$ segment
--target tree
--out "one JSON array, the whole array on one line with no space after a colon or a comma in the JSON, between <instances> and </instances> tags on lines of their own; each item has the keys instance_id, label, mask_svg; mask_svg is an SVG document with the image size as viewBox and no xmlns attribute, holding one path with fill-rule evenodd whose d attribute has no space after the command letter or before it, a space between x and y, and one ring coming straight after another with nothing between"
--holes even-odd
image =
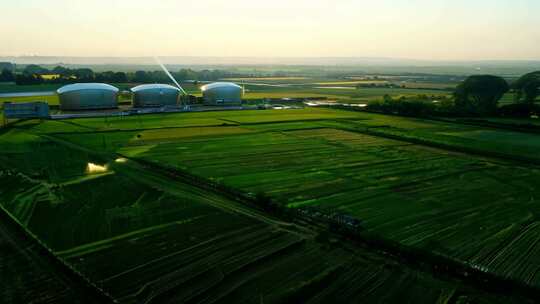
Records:
<instances>
[{"instance_id":1,"label":"tree","mask_svg":"<svg viewBox=\"0 0 540 304\"><path fill-rule=\"evenodd\" d=\"M517 80L513 83L511 88L515 91L515 100L518 102L533 103L540 94L540 70L535 72L529 73L522 76Z\"/></svg>"},{"instance_id":2,"label":"tree","mask_svg":"<svg viewBox=\"0 0 540 304\"><path fill-rule=\"evenodd\" d=\"M68 77L74 74L73 73L69 68L66 68L61 66L57 66L51 71L55 74L57 74L61 76L62 77Z\"/></svg>"},{"instance_id":3,"label":"tree","mask_svg":"<svg viewBox=\"0 0 540 304\"><path fill-rule=\"evenodd\" d=\"M505 93L509 91L509 85L503 78L491 75L474 75L469 77L461 84L457 87L454 93L456 107L469 113L485 115L493 114L496 112L498 102Z\"/></svg>"},{"instance_id":4,"label":"tree","mask_svg":"<svg viewBox=\"0 0 540 304\"><path fill-rule=\"evenodd\" d=\"M114 72L110 71L106 71L104 72L100 72L95 74L95 81L98 82L103 82L108 83L106 82L111 82L112 77L114 76Z\"/></svg>"},{"instance_id":5,"label":"tree","mask_svg":"<svg viewBox=\"0 0 540 304\"><path fill-rule=\"evenodd\" d=\"M539 79L533 80L530 81L525 84L522 89L524 97L524 99L526 103L533 103L537 100L536 99L540 94L540 77Z\"/></svg>"},{"instance_id":6,"label":"tree","mask_svg":"<svg viewBox=\"0 0 540 304\"><path fill-rule=\"evenodd\" d=\"M12 71L7 69L3 69L0 75L0 82L11 82L15 80L15 79L14 75Z\"/></svg>"},{"instance_id":7,"label":"tree","mask_svg":"<svg viewBox=\"0 0 540 304\"><path fill-rule=\"evenodd\" d=\"M36 74L32 74L22 73L24 74L19 74L15 76L15 81L17 85L32 85L41 84L44 82L42 77L40 75Z\"/></svg>"},{"instance_id":8,"label":"tree","mask_svg":"<svg viewBox=\"0 0 540 304\"><path fill-rule=\"evenodd\" d=\"M79 68L81 69L76 69L74 70L74 74L80 82L91 82L95 80L95 76L93 71L91 69L87 68Z\"/></svg>"},{"instance_id":9,"label":"tree","mask_svg":"<svg viewBox=\"0 0 540 304\"><path fill-rule=\"evenodd\" d=\"M170 82L170 80L166 73L162 71L152 71L154 72L149 72L150 80L150 82L165 83Z\"/></svg>"},{"instance_id":10,"label":"tree","mask_svg":"<svg viewBox=\"0 0 540 304\"><path fill-rule=\"evenodd\" d=\"M112 82L115 83L123 83L127 82L127 77L125 73L123 72L115 72L112 78Z\"/></svg>"},{"instance_id":11,"label":"tree","mask_svg":"<svg viewBox=\"0 0 540 304\"><path fill-rule=\"evenodd\" d=\"M0 69L2 70L6 69L12 72L15 70L15 65L13 63L9 62L0 62Z\"/></svg>"},{"instance_id":12,"label":"tree","mask_svg":"<svg viewBox=\"0 0 540 304\"><path fill-rule=\"evenodd\" d=\"M45 74L49 73L49 70L38 65L33 64L29 64L24 68L23 73L28 74Z\"/></svg>"},{"instance_id":13,"label":"tree","mask_svg":"<svg viewBox=\"0 0 540 304\"><path fill-rule=\"evenodd\" d=\"M196 72L190 69L182 69L178 72L173 74L174 77L180 81L191 80L197 80L198 76Z\"/></svg>"},{"instance_id":14,"label":"tree","mask_svg":"<svg viewBox=\"0 0 540 304\"><path fill-rule=\"evenodd\" d=\"M146 83L151 82L151 80L147 72L145 71L136 71L135 74L133 81L139 83Z\"/></svg>"}]
</instances>

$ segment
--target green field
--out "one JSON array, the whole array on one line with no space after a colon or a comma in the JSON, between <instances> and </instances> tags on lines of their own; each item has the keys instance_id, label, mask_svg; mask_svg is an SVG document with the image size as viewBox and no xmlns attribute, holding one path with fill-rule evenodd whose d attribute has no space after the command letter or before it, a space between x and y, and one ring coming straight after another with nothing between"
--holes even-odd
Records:
<instances>
[{"instance_id":1,"label":"green field","mask_svg":"<svg viewBox=\"0 0 540 304\"><path fill-rule=\"evenodd\" d=\"M495 273L519 279L538 286L540 278L537 274L540 249L536 241L539 228L536 215L540 212L535 200L540 194L540 169L511 159L520 157L538 160L538 135L454 124L373 114L319 109L299 110L226 112L179 114L147 117L142 125L138 118L108 119L84 119L72 121L79 126L103 132L97 134L87 130L72 134L54 134L59 126L41 125L42 130L62 139L97 150L103 150L180 168L250 193L265 192L278 202L292 208L311 206L340 210L361 219L368 231L407 245L443 254ZM458 152L469 148L475 155ZM441 145L447 149L435 148Z\"/></svg>"},{"instance_id":2,"label":"green field","mask_svg":"<svg viewBox=\"0 0 540 304\"><path fill-rule=\"evenodd\" d=\"M421 94L431 96L446 96L450 94L449 92L438 90L410 89L398 88L361 88L357 89L353 87L349 87L337 88L331 85L327 87L315 85L287 87L271 87L246 85L246 93L243 98L248 99L277 98L296 98L319 97L326 97L332 100L355 102L367 102L376 99L382 99L384 95L389 95L393 97L408 96L415 96ZM342 85L337 86L341 87Z\"/></svg>"},{"instance_id":3,"label":"green field","mask_svg":"<svg viewBox=\"0 0 540 304\"><path fill-rule=\"evenodd\" d=\"M59 105L59 100L57 95L46 95L42 96L35 96L13 97L0 97L0 104L2 104L5 102L35 102L37 101L46 102L50 105Z\"/></svg>"},{"instance_id":4,"label":"green field","mask_svg":"<svg viewBox=\"0 0 540 304\"><path fill-rule=\"evenodd\" d=\"M449 205L442 201L450 195L427 188L422 192L433 197L419 202L404 194L418 188L401 186L401 193L392 193L391 188L405 179L426 179L425 172L432 168L431 179L445 181L439 174L443 167L471 175L493 165L483 160L441 152L396 141L372 137L324 126L329 123L391 121L389 117L320 109L306 109L293 111L235 111L38 122L20 122L0 135L0 180L5 185L0 193L0 203L56 253L121 302L134 303L148 300L167 303L231 302L314 303L333 301L408 301L416 303L444 303L458 299L482 303L507 303L519 300L492 296L452 281L443 281L395 262L375 252L316 238L318 232L298 228L213 193L167 177L123 158L118 153L186 169L196 174L219 180L247 192L264 191L278 201L291 206L309 205L346 210L365 221L368 229L413 246L423 246L435 238L444 221L466 212L473 222L480 211L488 212L488 206L473 208L464 201ZM494 219L505 207L501 202L484 221L486 235L513 221L516 228L501 236L534 230L534 226L519 222L524 211L514 211L498 219L501 224L489 224L486 219ZM441 239L436 249L442 252L465 241L460 229L474 230L477 226L469 222L456 230L451 242ZM534 247L527 257L507 248L507 255L514 254L524 263L532 262ZM409 127L429 126L429 122L404 120L399 124ZM419 227L402 228L413 223L421 223ZM372 194L382 195L379 200L368 197ZM509 266L501 262L500 271ZM453 211L445 217L442 212Z\"/></svg>"},{"instance_id":5,"label":"green field","mask_svg":"<svg viewBox=\"0 0 540 304\"><path fill-rule=\"evenodd\" d=\"M358 82L352 81L320 79L309 79L309 83L305 84L300 83L307 80L303 78L278 78L275 80L263 78L264 79L251 81L255 83L259 82L263 83L267 82L279 84L294 84L294 86L288 87L265 86L245 84L246 92L244 98L248 100L271 98L275 99L286 98L295 98L324 97L333 100L352 102L367 102L374 99L380 99L387 94L394 97L407 96L413 96L421 94L437 96L447 96L449 92L437 90L421 89L411 88L407 89L401 88L363 88L357 89L353 87ZM0 86L0 93L39 92L54 91L62 85L50 84L47 85L4 85ZM57 96L33 96L31 97L0 97L0 103L7 102L45 101L52 105L58 105L59 101ZM200 85L195 85L191 83L182 83L183 88L190 94L197 96L201 96ZM123 90L127 90L137 84L112 84ZM336 86L345 88L349 87L349 89L335 88Z\"/></svg>"}]
</instances>

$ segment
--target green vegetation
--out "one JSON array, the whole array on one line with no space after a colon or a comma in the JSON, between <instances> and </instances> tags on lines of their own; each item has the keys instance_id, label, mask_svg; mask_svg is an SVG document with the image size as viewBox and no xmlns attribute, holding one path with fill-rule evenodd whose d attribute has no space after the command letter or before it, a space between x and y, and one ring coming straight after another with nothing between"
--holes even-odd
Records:
<instances>
[{"instance_id":1,"label":"green vegetation","mask_svg":"<svg viewBox=\"0 0 540 304\"><path fill-rule=\"evenodd\" d=\"M32 102L39 101L46 102L50 105L59 105L59 100L57 95L45 95L41 96L28 96L6 97L0 97L0 105L1 105L5 102Z\"/></svg>"},{"instance_id":2,"label":"green vegetation","mask_svg":"<svg viewBox=\"0 0 540 304\"><path fill-rule=\"evenodd\" d=\"M512 84L512 88L515 92L515 100L519 102L531 103L535 102L540 95L540 71L535 71L537 72L532 72L524 75L517 80Z\"/></svg>"},{"instance_id":3,"label":"green vegetation","mask_svg":"<svg viewBox=\"0 0 540 304\"><path fill-rule=\"evenodd\" d=\"M508 87L506 80L492 76L461 77L429 75L385 76L323 73L271 75L239 69L234 71L182 70L174 75L185 82L181 83L190 94L199 95L199 80L230 79L244 84L248 103L258 104L263 99L316 98L345 103L367 104L367 109L392 115L314 108L286 110L203 112L47 121L21 121L0 133L0 204L55 253L121 302L262 302L273 303L342 301L412 301L416 303L511 302L516 299L493 297L457 282L438 277L437 271L383 255L376 250L353 246L321 228L309 228L281 221L273 216L296 214L298 210L318 210L327 214L337 212L360 220L360 237L389 243L414 252L446 258L525 285L540 287L539 209L535 203L540 190L538 122L530 117L536 112L533 102L538 96L535 74L525 75ZM69 81L109 81L124 90L139 82L169 82L161 72L94 72L88 69L68 69L28 66L12 75L19 84L0 85L0 92L51 91ZM202 180L254 199L251 207L229 194L203 187ZM58 104L57 96L0 99L7 102L44 100L53 105ZM460 115L505 115L497 118L466 119L455 116ZM448 117L437 121L395 116ZM22 85L23 77L35 86Z\"/></svg>"},{"instance_id":4,"label":"green vegetation","mask_svg":"<svg viewBox=\"0 0 540 304\"><path fill-rule=\"evenodd\" d=\"M50 69L39 65L30 64L25 66L22 70L11 71L5 68L0 75L0 82L4 81L15 82L20 85L63 84L77 82L95 82L124 83L128 82L141 83L170 82L169 78L163 71L159 70L150 71L140 70L134 72L112 71L95 72L90 68L76 68L72 69L64 66L56 66ZM176 79L181 81L188 80L202 81L217 80L221 78L240 76L237 74L217 69L197 71L190 69L183 69L172 73Z\"/></svg>"},{"instance_id":5,"label":"green vegetation","mask_svg":"<svg viewBox=\"0 0 540 304\"><path fill-rule=\"evenodd\" d=\"M291 86L286 86L282 87L253 85L246 84L246 93L244 97L246 99L281 98L298 98L321 97L325 97L332 100L355 103L365 103L371 100L378 99L382 99L386 94L394 97L409 96L407 97L423 94L437 97L442 96L450 96L449 92L437 90L412 89L400 88L388 88L366 87L357 88L353 86L348 87L346 86L341 87L331 86L324 86L308 83Z\"/></svg>"},{"instance_id":6,"label":"green vegetation","mask_svg":"<svg viewBox=\"0 0 540 304\"><path fill-rule=\"evenodd\" d=\"M86 292L75 282L69 281L61 271L55 265L54 261L45 257L36 244L23 235L20 231L13 227L12 221L7 218L1 209L2 217L0 224L0 268L2 272L0 276L0 282L3 286L0 290L0 297L5 304L31 303L39 302L44 303L82 303L81 298L84 298L84 303L108 303L102 299L98 300L96 295L90 292Z\"/></svg>"},{"instance_id":7,"label":"green vegetation","mask_svg":"<svg viewBox=\"0 0 540 304\"><path fill-rule=\"evenodd\" d=\"M405 245L428 250L466 262L494 273L518 279L533 285L540 285L540 278L536 275L538 246L532 245L523 250L538 233L536 215L539 211L534 198L539 196L540 171L512 161L520 159L537 162L539 145L537 135L449 123L354 112L320 109L226 112L165 115L165 129L159 129L157 125L148 124L149 131L141 130L136 117L111 120L82 119L75 122L82 126L90 126L105 133L85 132L53 135L64 140L93 149L103 149L188 171L249 193L266 193L275 201L292 208L312 206L345 212L359 218L369 233L375 233ZM209 126L189 126L190 122L197 123L203 119L213 119ZM226 125L216 128L214 119L223 121ZM175 118L179 128L171 128ZM501 157L506 160L493 160L488 157ZM484 156L473 156L459 151Z\"/></svg>"},{"instance_id":8,"label":"green vegetation","mask_svg":"<svg viewBox=\"0 0 540 304\"><path fill-rule=\"evenodd\" d=\"M496 113L499 100L509 91L508 83L501 77L490 75L474 75L469 77L461 84L457 88L455 92L455 104L458 109L467 113L471 113L483 115L492 115Z\"/></svg>"},{"instance_id":9,"label":"green vegetation","mask_svg":"<svg viewBox=\"0 0 540 304\"><path fill-rule=\"evenodd\" d=\"M178 180L123 156L149 161L160 166L181 168L292 207L309 205L341 209L362 219L368 230L403 243L463 258L482 246L498 246L496 242L478 242L483 236L495 233L502 240L520 232L518 242L534 236L535 223L521 221L530 206L520 201L527 194L523 189L534 171L524 168L512 172L521 182L505 186L511 190L519 184L523 193L515 198L521 207L509 213L511 201L473 206L466 198L483 179L482 174L492 167L507 175L506 165L358 133L351 129L397 123L403 129L427 129L437 127L444 131L468 130L448 124L370 114L322 109L299 110L214 112L38 122L34 121L20 122L0 135L0 180L4 185L0 194L0 203L56 253L121 302L134 303L148 301L177 303L262 301L269 303L347 301L412 301L416 303L439 303L463 301L512 303L523 300L490 295L453 281L444 281L377 253L339 241L333 236L284 222L215 193ZM508 246L489 269L520 278L526 271L518 273L502 259L513 255L525 266L534 261L535 247L526 256ZM450 176L471 175L479 183L454 185L452 189L461 188L463 197L451 204L446 201L452 194L435 187L435 181L448 184ZM474 244L463 232L477 229L480 212L489 212ZM453 234L446 234L445 223L454 223L455 216L471 217L454 228ZM476 264L486 268L484 260L475 260ZM493 177L492 187L502 186ZM477 256L488 260L489 252ZM532 275L527 282L537 283Z\"/></svg>"}]
</instances>

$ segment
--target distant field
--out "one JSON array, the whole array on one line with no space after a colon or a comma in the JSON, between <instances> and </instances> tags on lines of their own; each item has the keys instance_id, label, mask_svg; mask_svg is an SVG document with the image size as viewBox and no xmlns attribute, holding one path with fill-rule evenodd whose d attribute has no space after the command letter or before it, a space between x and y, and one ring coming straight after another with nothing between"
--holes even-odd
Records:
<instances>
[{"instance_id":1,"label":"distant field","mask_svg":"<svg viewBox=\"0 0 540 304\"><path fill-rule=\"evenodd\" d=\"M226 78L222 80L231 81L280 81L299 80L305 80L310 78L302 77L245 77L243 78Z\"/></svg>"},{"instance_id":2,"label":"distant field","mask_svg":"<svg viewBox=\"0 0 540 304\"><path fill-rule=\"evenodd\" d=\"M320 85L324 86L329 85L327 86L340 85L349 85L354 86L360 84L386 84L390 82L386 80L355 80L353 81L329 81L313 83L315 85Z\"/></svg>"},{"instance_id":3,"label":"distant field","mask_svg":"<svg viewBox=\"0 0 540 304\"><path fill-rule=\"evenodd\" d=\"M330 99L340 99L344 97L341 95L335 95L318 93L300 92L257 92L251 91L244 93L244 99L253 99L276 98L297 98L320 97L326 97Z\"/></svg>"},{"instance_id":4,"label":"distant field","mask_svg":"<svg viewBox=\"0 0 540 304\"><path fill-rule=\"evenodd\" d=\"M425 89L453 89L459 84L457 83L445 83L423 82L410 82L406 81L408 82L394 82L396 85L403 86L407 88L414 89L420 88Z\"/></svg>"},{"instance_id":5,"label":"distant field","mask_svg":"<svg viewBox=\"0 0 540 304\"><path fill-rule=\"evenodd\" d=\"M39 96L17 97L1 97L0 95L0 104L2 104L5 102L33 102L37 101L46 102L51 105L57 105L59 104L59 100L57 95L50 95L46 96Z\"/></svg>"},{"instance_id":6,"label":"distant field","mask_svg":"<svg viewBox=\"0 0 540 304\"><path fill-rule=\"evenodd\" d=\"M34 85L21 85L11 84L9 85L0 85L0 94L5 93L31 92L35 92L54 91L63 85L58 84L54 84Z\"/></svg>"},{"instance_id":7,"label":"distant field","mask_svg":"<svg viewBox=\"0 0 540 304\"><path fill-rule=\"evenodd\" d=\"M317 88L313 87L307 88L303 87L287 88L264 87L252 86L245 86L249 89L243 98L250 99L273 98L284 98L288 97L293 98L318 97L328 97L328 99L345 100L350 101L365 102L376 99L382 99L384 95L389 95L394 97L405 96L413 96L421 94L433 96L449 95L449 93L444 91L436 90L411 89L395 88L363 88L348 90L338 89L330 87L326 88L321 87Z\"/></svg>"},{"instance_id":8,"label":"distant field","mask_svg":"<svg viewBox=\"0 0 540 304\"><path fill-rule=\"evenodd\" d=\"M174 129L153 130L151 140L145 142L145 133L134 129L140 127L136 119L96 120L74 120L78 125L110 129L106 134L57 134L59 138L93 149L103 149L142 159L174 166L252 193L265 192L277 201L291 208L310 206L340 210L359 218L368 230L406 245L440 253L505 276L515 278L536 286L540 286L539 265L540 243L536 242L540 227L535 215L540 211L535 201L540 195L540 169L524 163L492 159L486 156L495 156L538 159L538 135L431 121L363 113L317 109L297 110L199 113L166 116L165 125L188 126L190 121L200 123L209 118L208 125L215 125L216 119L232 126L213 127L206 131L203 125ZM487 157L476 156L430 147L440 145L457 150L468 149ZM426 146L410 143L419 140L430 144ZM57 126L43 131L54 133ZM239 129L246 129L245 133L237 133ZM114 128L124 128L118 133Z\"/></svg>"}]
</instances>

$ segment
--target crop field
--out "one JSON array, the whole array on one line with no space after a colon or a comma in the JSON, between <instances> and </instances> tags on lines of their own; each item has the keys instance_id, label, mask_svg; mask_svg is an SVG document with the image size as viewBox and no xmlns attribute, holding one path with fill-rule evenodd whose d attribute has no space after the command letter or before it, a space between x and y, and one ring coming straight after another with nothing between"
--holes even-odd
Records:
<instances>
[{"instance_id":1,"label":"crop field","mask_svg":"<svg viewBox=\"0 0 540 304\"><path fill-rule=\"evenodd\" d=\"M148 131L141 129L135 118L104 121L86 119L74 120L74 124L99 130L104 133L76 132L72 134L58 132L59 126L40 125L40 131L61 139L96 150L100 149L179 168L251 193L264 192L278 202L292 208L312 206L345 212L359 218L367 231L407 245L439 253L504 276L515 278L536 286L540 285L538 235L540 227L536 216L540 211L536 201L540 195L540 168L511 159L518 156L537 159L538 135L477 127L458 124L354 112L320 109L226 112L181 114L170 115L163 119L166 129L159 129L157 124L149 123ZM189 126L190 122L201 122L209 118L208 125ZM474 155L459 152L465 147L473 147ZM215 126L220 120L226 125ZM436 148L444 143L446 149Z\"/></svg>"},{"instance_id":2,"label":"crop field","mask_svg":"<svg viewBox=\"0 0 540 304\"><path fill-rule=\"evenodd\" d=\"M62 86L61 84L54 84L32 85L25 85L7 84L3 84L5 85L0 85L0 94L8 93L12 93L35 92L43 92L54 91L58 89L58 88Z\"/></svg>"},{"instance_id":3,"label":"crop field","mask_svg":"<svg viewBox=\"0 0 540 304\"><path fill-rule=\"evenodd\" d=\"M6 97L1 97L0 95L0 105L1 105L5 102L35 102L37 101L46 102L50 105L58 105L59 101L58 96L54 95L45 95L41 96L28 96Z\"/></svg>"},{"instance_id":4,"label":"crop field","mask_svg":"<svg viewBox=\"0 0 540 304\"><path fill-rule=\"evenodd\" d=\"M310 78L304 77L300 77L291 76L287 77L251 77L231 78L226 78L222 80L229 81L240 81L238 82L245 81L276 81L280 82L284 81L303 80L307 80Z\"/></svg>"},{"instance_id":5,"label":"crop field","mask_svg":"<svg viewBox=\"0 0 540 304\"><path fill-rule=\"evenodd\" d=\"M20 237L21 235L12 229L7 223L2 214L2 222L0 222L0 283L2 287L0 290L0 296L1 302L7 304L30 303L82 303L81 298L86 296L84 303L101 303L90 294L81 294L73 282L71 282L49 265L50 261L39 254L36 250L36 245L30 241Z\"/></svg>"},{"instance_id":6,"label":"crop field","mask_svg":"<svg viewBox=\"0 0 540 304\"><path fill-rule=\"evenodd\" d=\"M327 97L328 99L345 100L352 102L365 102L376 99L382 99L384 95L389 95L393 97L408 96L414 96L422 94L432 96L447 96L449 92L438 90L412 89L398 88L357 88L333 84L328 84L325 86L315 84L308 85L285 87L246 85L246 93L243 98L250 99L275 98L296 98L319 97Z\"/></svg>"},{"instance_id":7,"label":"crop field","mask_svg":"<svg viewBox=\"0 0 540 304\"><path fill-rule=\"evenodd\" d=\"M97 120L79 120L72 123L51 121L22 123L0 135L0 181L4 186L0 192L0 204L37 236L58 255L122 303L200 303L261 302L270 303L344 301L408 301L416 303L442 303L450 301L473 301L481 303L518 303L519 299L492 296L455 282L439 280L361 248L352 250L329 240L315 240L316 232L296 228L212 193L166 177L158 172L150 171L131 161L114 157L104 149L103 154L85 150L63 141L71 138L68 134L84 137L89 128L97 128ZM118 131L107 125L99 132L115 134L129 134L134 136L119 135L117 139L127 141L147 140L159 146L158 142L176 143L196 138L245 136L259 131L235 127L211 127L203 131L190 127L175 129ZM327 111L315 111L310 115L330 115ZM240 112L230 117L246 117L250 116ZM214 120L220 116L216 113L208 113ZM172 130L188 131L176 135ZM9 287L8 292L16 292L16 287ZM261 116L277 114L265 111ZM128 124L123 120L121 126L127 128ZM0 266L5 267L5 260L1 259ZM8 280L0 276L1 283ZM294 128L295 123L285 123ZM8 250L3 244L1 250Z\"/></svg>"}]
</instances>

